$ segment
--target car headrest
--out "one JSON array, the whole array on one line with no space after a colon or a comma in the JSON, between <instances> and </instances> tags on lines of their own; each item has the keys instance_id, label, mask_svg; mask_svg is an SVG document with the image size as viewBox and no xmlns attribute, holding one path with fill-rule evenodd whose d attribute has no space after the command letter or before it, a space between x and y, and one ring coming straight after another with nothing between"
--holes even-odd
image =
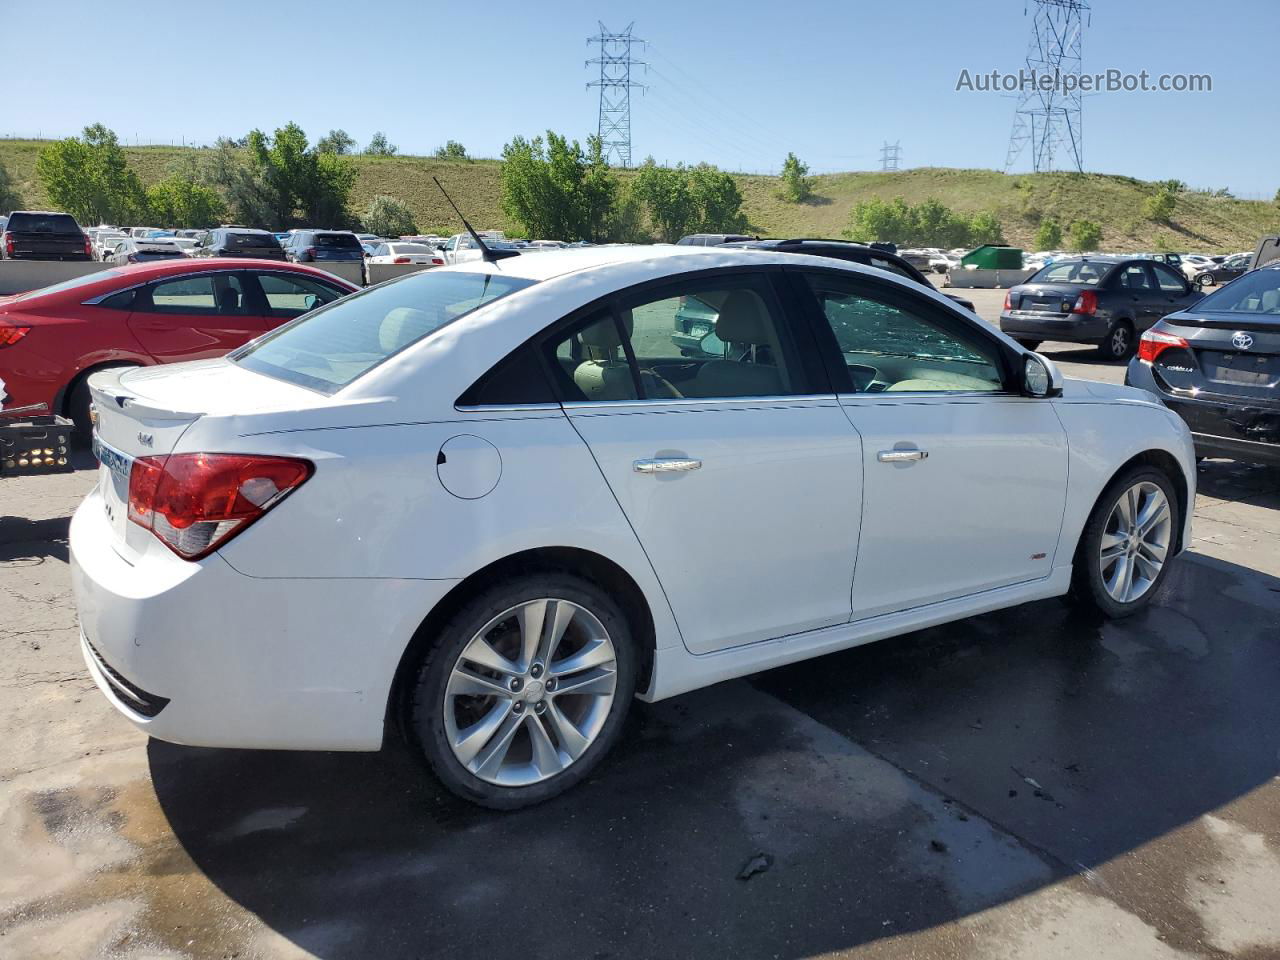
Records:
<instances>
[{"instance_id":1,"label":"car headrest","mask_svg":"<svg viewBox=\"0 0 1280 960\"><path fill-rule=\"evenodd\" d=\"M617 326L610 317L606 317L582 330L579 335L580 341L584 346L605 351L612 351L621 346L622 342L618 335ZM631 311L622 312L623 326L629 338L633 328L633 323Z\"/></svg>"},{"instance_id":2,"label":"car headrest","mask_svg":"<svg viewBox=\"0 0 1280 960\"><path fill-rule=\"evenodd\" d=\"M720 309L716 325L716 335L723 342L762 345L772 343L771 325L758 296L747 290L734 290L729 293Z\"/></svg>"}]
</instances>

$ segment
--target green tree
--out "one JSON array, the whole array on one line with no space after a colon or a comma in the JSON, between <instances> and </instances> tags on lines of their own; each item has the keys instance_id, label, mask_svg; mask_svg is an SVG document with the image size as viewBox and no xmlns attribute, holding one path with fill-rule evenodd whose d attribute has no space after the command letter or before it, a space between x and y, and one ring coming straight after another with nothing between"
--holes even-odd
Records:
<instances>
[{"instance_id":1,"label":"green tree","mask_svg":"<svg viewBox=\"0 0 1280 960\"><path fill-rule=\"evenodd\" d=\"M13 210L23 208L23 203L21 197L13 186L10 176L6 167L0 162L0 212L6 215Z\"/></svg>"},{"instance_id":2,"label":"green tree","mask_svg":"<svg viewBox=\"0 0 1280 960\"><path fill-rule=\"evenodd\" d=\"M649 243L652 239L645 225L644 205L635 188L633 180L620 185L606 220L604 239L609 242L626 243Z\"/></svg>"},{"instance_id":3,"label":"green tree","mask_svg":"<svg viewBox=\"0 0 1280 960\"><path fill-rule=\"evenodd\" d=\"M724 233L745 232L748 228L747 218L741 211L743 199L736 182L732 176L711 165L703 163L688 170L689 194L696 211L695 232Z\"/></svg>"},{"instance_id":4,"label":"green tree","mask_svg":"<svg viewBox=\"0 0 1280 960\"><path fill-rule=\"evenodd\" d=\"M196 176L189 172L173 171L166 178L146 188L147 219L159 225L176 228L208 228L216 225L225 218L226 204L216 189L197 181Z\"/></svg>"},{"instance_id":5,"label":"green tree","mask_svg":"<svg viewBox=\"0 0 1280 960\"><path fill-rule=\"evenodd\" d=\"M968 224L968 244L1003 243L1004 239L1002 225L993 212L989 211L981 211L973 215ZM957 246L962 245L965 241L953 245Z\"/></svg>"},{"instance_id":6,"label":"green tree","mask_svg":"<svg viewBox=\"0 0 1280 960\"><path fill-rule=\"evenodd\" d=\"M417 234L417 228L412 212L406 203L392 196L386 195L377 195L371 201L361 218L365 229L382 237L394 237Z\"/></svg>"},{"instance_id":7,"label":"green tree","mask_svg":"<svg viewBox=\"0 0 1280 960\"><path fill-rule=\"evenodd\" d=\"M131 169L115 134L100 123L84 127L81 138L71 137L50 145L42 150L37 160L36 171L52 204L72 214L83 224L132 222L145 212L145 194L136 173Z\"/></svg>"},{"instance_id":8,"label":"green tree","mask_svg":"<svg viewBox=\"0 0 1280 960\"><path fill-rule=\"evenodd\" d=\"M1101 243L1103 236L1101 226L1095 222L1086 219L1074 221L1069 227L1069 245L1071 250L1075 252L1087 252L1097 250Z\"/></svg>"},{"instance_id":9,"label":"green tree","mask_svg":"<svg viewBox=\"0 0 1280 960\"><path fill-rule=\"evenodd\" d=\"M356 146L356 140L341 128L332 130L325 136L320 138L316 144L316 152L344 155L350 154Z\"/></svg>"},{"instance_id":10,"label":"green tree","mask_svg":"<svg viewBox=\"0 0 1280 960\"><path fill-rule=\"evenodd\" d=\"M1168 184L1161 184L1156 192L1145 200L1143 206L1143 214L1149 220L1159 223L1169 223L1171 219L1177 203L1177 194L1175 190L1170 189Z\"/></svg>"},{"instance_id":11,"label":"green tree","mask_svg":"<svg viewBox=\"0 0 1280 960\"><path fill-rule=\"evenodd\" d=\"M367 155L380 156L391 156L397 153L398 147L390 143L386 135L381 131L377 131L373 136L363 152Z\"/></svg>"},{"instance_id":12,"label":"green tree","mask_svg":"<svg viewBox=\"0 0 1280 960\"><path fill-rule=\"evenodd\" d=\"M1061 225L1056 217L1046 217L1041 222L1037 230L1034 241L1038 250L1056 250L1061 248L1062 242L1062 230Z\"/></svg>"},{"instance_id":13,"label":"green tree","mask_svg":"<svg viewBox=\"0 0 1280 960\"><path fill-rule=\"evenodd\" d=\"M812 179L808 177L809 167L797 158L794 153L789 152L783 163L781 177L783 184L782 198L794 203L799 203L808 199L812 194Z\"/></svg>"},{"instance_id":14,"label":"green tree","mask_svg":"<svg viewBox=\"0 0 1280 960\"><path fill-rule=\"evenodd\" d=\"M465 147L459 142L452 140L448 140L444 145L437 148L434 153L435 158L439 159L456 160L470 160Z\"/></svg>"},{"instance_id":15,"label":"green tree","mask_svg":"<svg viewBox=\"0 0 1280 960\"><path fill-rule=\"evenodd\" d=\"M255 129L246 136L244 149L237 148L234 141L222 139L208 162L207 179L221 189L238 220L248 225L270 228L303 225L322 227L344 227L350 218L345 208L356 177L356 170L350 158L309 148L306 134L297 124L291 123L269 135Z\"/></svg>"},{"instance_id":16,"label":"green tree","mask_svg":"<svg viewBox=\"0 0 1280 960\"><path fill-rule=\"evenodd\" d=\"M605 164L601 143L597 137L589 138L585 152L579 142L547 130L546 136L530 140L517 136L503 148L501 182L501 202L504 213L522 226L531 238L603 241L618 188L617 175Z\"/></svg>"},{"instance_id":17,"label":"green tree","mask_svg":"<svg viewBox=\"0 0 1280 960\"><path fill-rule=\"evenodd\" d=\"M651 156L642 163L633 181L634 194L646 208L649 219L662 241L673 242L693 231L698 219L698 207L691 194L687 173L682 167L672 168L659 167Z\"/></svg>"},{"instance_id":18,"label":"green tree","mask_svg":"<svg viewBox=\"0 0 1280 960\"><path fill-rule=\"evenodd\" d=\"M848 238L863 242L887 241L901 243L911 242L906 238L915 231L914 213L901 197L896 197L889 203L880 198L875 198L855 204L850 216L850 227L844 232Z\"/></svg>"}]
</instances>

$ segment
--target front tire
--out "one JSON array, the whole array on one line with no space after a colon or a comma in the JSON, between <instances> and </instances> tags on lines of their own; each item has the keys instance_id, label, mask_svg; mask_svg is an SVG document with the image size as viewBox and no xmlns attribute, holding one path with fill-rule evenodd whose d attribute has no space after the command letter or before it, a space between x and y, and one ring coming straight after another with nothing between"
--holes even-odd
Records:
<instances>
[{"instance_id":1,"label":"front tire","mask_svg":"<svg viewBox=\"0 0 1280 960\"><path fill-rule=\"evenodd\" d=\"M1112 481L1100 496L1084 528L1074 560L1073 589L1075 597L1113 619L1135 614L1147 606L1167 575L1181 519L1172 479L1162 470L1144 465L1129 469Z\"/></svg>"},{"instance_id":2,"label":"front tire","mask_svg":"<svg viewBox=\"0 0 1280 960\"><path fill-rule=\"evenodd\" d=\"M435 776L454 794L484 807L511 810L542 802L564 792L585 778L616 742L635 689L637 657L631 631L618 606L599 585L565 572L526 576L485 590L450 619L417 669L410 693L409 732Z\"/></svg>"},{"instance_id":3,"label":"front tire","mask_svg":"<svg viewBox=\"0 0 1280 960\"><path fill-rule=\"evenodd\" d=\"M1134 353L1136 342L1133 325L1128 320L1118 320L1111 327L1106 336L1099 345L1099 351L1104 359L1115 362L1127 361Z\"/></svg>"}]
</instances>

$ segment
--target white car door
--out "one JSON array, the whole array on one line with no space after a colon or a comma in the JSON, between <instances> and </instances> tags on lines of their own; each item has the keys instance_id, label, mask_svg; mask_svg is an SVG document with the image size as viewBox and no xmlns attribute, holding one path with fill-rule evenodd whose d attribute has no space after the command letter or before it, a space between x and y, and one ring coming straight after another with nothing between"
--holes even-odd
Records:
<instances>
[{"instance_id":1,"label":"white car door","mask_svg":"<svg viewBox=\"0 0 1280 960\"><path fill-rule=\"evenodd\" d=\"M839 401L864 442L864 513L851 602L855 620L1048 577L1054 565L1071 562L1054 556L1065 504L1067 477L1067 438L1051 402L1013 394L1002 345L973 322L898 283L815 272L806 276L827 324L818 334L832 333L829 349L849 375Z\"/></svg>"},{"instance_id":2,"label":"white car door","mask_svg":"<svg viewBox=\"0 0 1280 960\"><path fill-rule=\"evenodd\" d=\"M562 377L566 413L589 447L654 566L689 650L702 653L847 622L862 500L862 447L829 386L807 329L797 329L795 313L785 311L768 274L736 272L668 285L615 301L614 306L583 320L556 343L555 372ZM693 303L709 329L701 347L677 344L672 335Z\"/></svg>"}]
</instances>

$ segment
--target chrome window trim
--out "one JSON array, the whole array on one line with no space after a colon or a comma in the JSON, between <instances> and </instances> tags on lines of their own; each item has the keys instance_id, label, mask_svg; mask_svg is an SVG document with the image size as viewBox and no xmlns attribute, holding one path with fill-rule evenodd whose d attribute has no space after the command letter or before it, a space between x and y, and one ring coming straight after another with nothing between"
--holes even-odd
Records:
<instances>
[{"instance_id":1,"label":"chrome window trim","mask_svg":"<svg viewBox=\"0 0 1280 960\"><path fill-rule=\"evenodd\" d=\"M835 393L817 394L725 397L707 398L684 397L680 398L649 398L641 400L603 401L566 401L559 405L568 413L583 412L643 412L657 408L678 410L688 408L742 408L792 406L812 406L816 404L835 405L838 399Z\"/></svg>"}]
</instances>

